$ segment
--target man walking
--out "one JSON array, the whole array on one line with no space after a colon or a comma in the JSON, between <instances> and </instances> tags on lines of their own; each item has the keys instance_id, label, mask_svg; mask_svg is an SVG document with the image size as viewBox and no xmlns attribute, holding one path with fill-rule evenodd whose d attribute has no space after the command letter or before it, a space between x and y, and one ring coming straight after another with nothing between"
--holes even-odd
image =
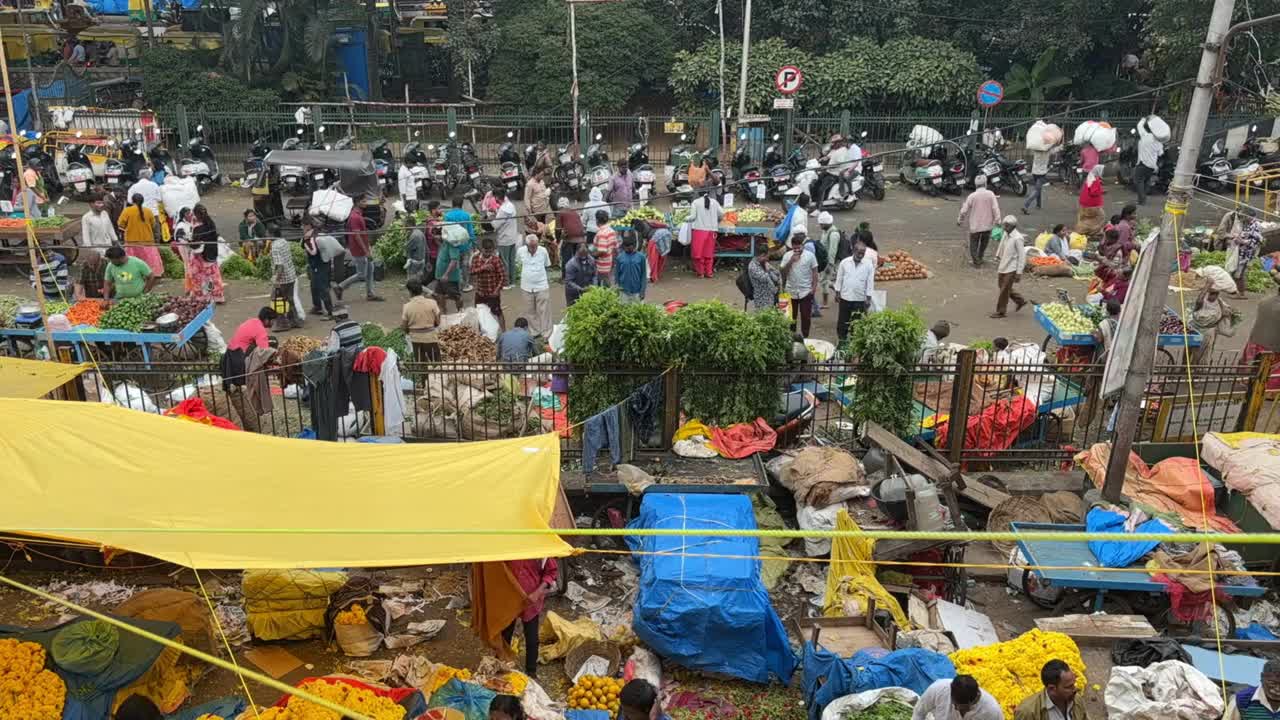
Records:
<instances>
[{"instance_id":1,"label":"man walking","mask_svg":"<svg viewBox=\"0 0 1280 720\"><path fill-rule=\"evenodd\" d=\"M969 233L969 252L974 268L983 266L985 251L991 237L991 231L1000 220L1001 213L997 196L986 187L986 176L978 175L974 180L976 188L965 200L960 210L957 220L957 225L961 225L967 218Z\"/></svg>"},{"instance_id":2,"label":"man walking","mask_svg":"<svg viewBox=\"0 0 1280 720\"><path fill-rule=\"evenodd\" d=\"M1028 194L1022 208L1024 214L1028 214L1033 201L1037 210L1042 209L1042 194L1043 188L1047 181L1050 153L1047 149L1043 151L1032 151L1032 165L1031 169L1032 183L1031 190Z\"/></svg>"},{"instance_id":3,"label":"man walking","mask_svg":"<svg viewBox=\"0 0 1280 720\"><path fill-rule=\"evenodd\" d=\"M597 284L607 287L612 286L613 267L619 244L616 231L609 223L609 214L606 209L597 210L597 232L594 245L595 249L595 261L597 276Z\"/></svg>"},{"instance_id":4,"label":"man walking","mask_svg":"<svg viewBox=\"0 0 1280 720\"><path fill-rule=\"evenodd\" d=\"M470 214L463 207L463 199L461 195L455 195L452 199L452 208L444 214L443 218L446 229L452 226L465 228L467 236L466 240L459 245L460 258L461 288L462 292L470 292L473 288L470 281L470 267L469 263L476 239L475 227Z\"/></svg>"},{"instance_id":5,"label":"man walking","mask_svg":"<svg viewBox=\"0 0 1280 720\"><path fill-rule=\"evenodd\" d=\"M627 303L638 303L643 301L645 296L648 277L647 259L644 253L638 252L636 238L634 232L628 232L623 244L623 251L616 260L615 272L617 285L622 292L622 302Z\"/></svg>"},{"instance_id":6,"label":"man walking","mask_svg":"<svg viewBox=\"0 0 1280 720\"><path fill-rule=\"evenodd\" d=\"M366 299L371 302L381 302L385 299L375 294L374 287L374 270L366 223L361 210L357 207L352 210L347 222L347 249L355 265L356 272L339 283L334 291L341 302L345 289L363 279L366 290Z\"/></svg>"},{"instance_id":7,"label":"man walking","mask_svg":"<svg viewBox=\"0 0 1280 720\"><path fill-rule=\"evenodd\" d=\"M405 248L407 262L405 269L408 278L421 280L426 267L427 255L427 246L426 235L422 226L411 220L411 230Z\"/></svg>"},{"instance_id":8,"label":"man walking","mask_svg":"<svg viewBox=\"0 0 1280 720\"><path fill-rule=\"evenodd\" d=\"M1014 286L1019 281L1025 263L1024 254L1024 237L1017 229L1017 217L1010 215L1004 218L1003 223L1004 235L996 253L999 293L995 312L989 316L996 319L1006 317L1007 306L1010 299L1014 301L1017 310L1021 310L1028 302L1017 292Z\"/></svg>"},{"instance_id":9,"label":"man walking","mask_svg":"<svg viewBox=\"0 0 1280 720\"><path fill-rule=\"evenodd\" d=\"M515 275L515 255L520 242L520 234L515 205L504 187L499 187L494 190L494 196L500 203L493 222L497 237L496 246L497 253L504 265L506 281L503 289L510 289Z\"/></svg>"},{"instance_id":10,"label":"man walking","mask_svg":"<svg viewBox=\"0 0 1280 720\"><path fill-rule=\"evenodd\" d=\"M781 273L785 291L790 295L790 304L793 323L798 322L800 334L807 339L810 330L814 292L818 285L818 263L813 253L805 249L807 238L804 232L791 236L791 249L782 258Z\"/></svg>"},{"instance_id":11,"label":"man walking","mask_svg":"<svg viewBox=\"0 0 1280 720\"><path fill-rule=\"evenodd\" d=\"M1137 205L1144 205L1151 176L1157 171L1159 159L1164 151L1163 144L1148 130L1145 121L1140 123L1138 128L1139 138L1137 145L1137 162L1135 166L1133 179L1137 194Z\"/></svg>"},{"instance_id":12,"label":"man walking","mask_svg":"<svg viewBox=\"0 0 1280 720\"><path fill-rule=\"evenodd\" d=\"M544 337L550 333L551 327L549 305L549 283L547 269L550 265L549 255L546 249L540 246L537 235L529 234L525 236L525 244L517 253L521 274L521 292L525 296L532 319L531 324L533 333Z\"/></svg>"},{"instance_id":13,"label":"man walking","mask_svg":"<svg viewBox=\"0 0 1280 720\"><path fill-rule=\"evenodd\" d=\"M307 257L307 265L310 281L312 304L311 312L318 315L323 312L330 320L334 320L334 305L330 293L330 283L332 263L338 258L345 258L345 250L335 237L327 234L321 234L315 224L307 223L304 228L303 247Z\"/></svg>"},{"instance_id":14,"label":"man walking","mask_svg":"<svg viewBox=\"0 0 1280 720\"><path fill-rule=\"evenodd\" d=\"M854 246L852 254L840 262L834 285L839 303L837 323L837 333L839 344L843 344L846 339L851 321L864 315L867 310L874 284L875 269L872 263L865 259L866 246L859 242Z\"/></svg>"}]
</instances>

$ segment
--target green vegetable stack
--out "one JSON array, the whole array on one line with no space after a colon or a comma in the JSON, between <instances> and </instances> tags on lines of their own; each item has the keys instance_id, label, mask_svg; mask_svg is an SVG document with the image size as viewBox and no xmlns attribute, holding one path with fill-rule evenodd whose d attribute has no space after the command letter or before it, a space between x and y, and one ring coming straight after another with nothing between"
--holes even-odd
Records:
<instances>
[{"instance_id":1,"label":"green vegetable stack","mask_svg":"<svg viewBox=\"0 0 1280 720\"><path fill-rule=\"evenodd\" d=\"M378 323L368 322L361 325L362 339L366 347L378 347L388 350L394 350L402 361L408 359L409 355L407 338L405 332L399 328L388 331Z\"/></svg>"},{"instance_id":2,"label":"green vegetable stack","mask_svg":"<svg viewBox=\"0 0 1280 720\"><path fill-rule=\"evenodd\" d=\"M865 709L858 711L847 711L841 715L841 720L910 720L914 711L912 707L895 699L884 699Z\"/></svg>"},{"instance_id":3,"label":"green vegetable stack","mask_svg":"<svg viewBox=\"0 0 1280 720\"><path fill-rule=\"evenodd\" d=\"M47 301L45 307L46 315L52 316L58 314L64 314L69 310L70 306L68 303L61 301Z\"/></svg>"},{"instance_id":4,"label":"green vegetable stack","mask_svg":"<svg viewBox=\"0 0 1280 720\"><path fill-rule=\"evenodd\" d=\"M254 277L257 269L243 256L234 252L230 257L225 260L221 267L221 272L224 279L242 279Z\"/></svg>"},{"instance_id":5,"label":"green vegetable stack","mask_svg":"<svg viewBox=\"0 0 1280 720\"><path fill-rule=\"evenodd\" d=\"M1062 303L1048 303L1041 306L1041 310L1063 334L1090 334L1096 327L1096 323L1087 316L1073 306Z\"/></svg>"},{"instance_id":6,"label":"green vegetable stack","mask_svg":"<svg viewBox=\"0 0 1280 720\"><path fill-rule=\"evenodd\" d=\"M147 294L138 297L128 298L117 302L101 316L99 327L103 329L115 329L133 332L139 332L144 324L152 322L158 316L169 299L166 295Z\"/></svg>"},{"instance_id":7,"label":"green vegetable stack","mask_svg":"<svg viewBox=\"0 0 1280 720\"><path fill-rule=\"evenodd\" d=\"M49 217L34 218L31 225L35 228L61 228L67 221L66 216L53 216Z\"/></svg>"},{"instance_id":8,"label":"green vegetable stack","mask_svg":"<svg viewBox=\"0 0 1280 720\"><path fill-rule=\"evenodd\" d=\"M23 299L16 296L8 295L0 295L0 328L11 327L15 320L17 309L24 303Z\"/></svg>"},{"instance_id":9,"label":"green vegetable stack","mask_svg":"<svg viewBox=\"0 0 1280 720\"><path fill-rule=\"evenodd\" d=\"M845 355L862 364L870 372L860 377L854 393L854 401L847 409L851 419L858 424L871 419L897 435L905 435L912 431L913 383L910 371L916 366L925 329L921 316L912 305L902 310L887 310L867 316L852 325L844 351Z\"/></svg>"},{"instance_id":10,"label":"green vegetable stack","mask_svg":"<svg viewBox=\"0 0 1280 720\"><path fill-rule=\"evenodd\" d=\"M622 218L615 222L616 225L630 225L634 219L663 222L664 220L662 213L652 206L645 205L631 210L625 214Z\"/></svg>"},{"instance_id":11,"label":"green vegetable stack","mask_svg":"<svg viewBox=\"0 0 1280 720\"><path fill-rule=\"evenodd\" d=\"M164 277L170 279L181 279L185 277L185 267L180 257L172 250L162 246L159 250L164 269Z\"/></svg>"}]
</instances>

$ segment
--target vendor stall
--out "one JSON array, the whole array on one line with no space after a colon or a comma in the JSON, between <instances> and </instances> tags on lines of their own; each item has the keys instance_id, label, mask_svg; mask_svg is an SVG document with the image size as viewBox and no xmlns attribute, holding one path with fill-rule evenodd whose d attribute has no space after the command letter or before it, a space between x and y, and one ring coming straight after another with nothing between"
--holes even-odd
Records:
<instances>
[{"instance_id":1,"label":"vendor stall","mask_svg":"<svg viewBox=\"0 0 1280 720\"><path fill-rule=\"evenodd\" d=\"M94 353L112 358L143 363L149 367L153 359L170 361L189 356L203 357L207 350L207 338L204 327L213 318L214 306L210 304L182 327L167 331L152 329L135 332L99 328L88 325L77 325L68 330L51 332L55 344L65 344L71 347L78 362L87 361L91 355L86 346L95 345ZM0 332L0 339L6 343L10 353L16 357L33 354L35 348L45 340L48 333L42 328L2 328Z\"/></svg>"},{"instance_id":2,"label":"vendor stall","mask_svg":"<svg viewBox=\"0 0 1280 720\"><path fill-rule=\"evenodd\" d=\"M48 254L55 249L64 256L67 263L72 264L77 259L81 225L81 219L62 216L34 219L34 230L38 244L43 250L37 253L37 262L41 260L41 252ZM22 218L0 218L0 267L16 268L21 274L27 274L30 269L26 224Z\"/></svg>"},{"instance_id":3,"label":"vendor stall","mask_svg":"<svg viewBox=\"0 0 1280 720\"><path fill-rule=\"evenodd\" d=\"M1092 318L1098 317L1098 306L1080 305L1075 307L1076 313L1068 320L1052 317L1054 310L1045 311L1045 305L1036 305L1034 309L1034 317L1047 334L1040 348L1048 352L1051 342L1062 348L1093 348L1097 343L1091 329L1083 332L1085 326L1077 321L1081 318L1088 320L1096 328L1096 322L1092 322ZM1165 348L1178 347L1199 347L1204 340L1196 330L1185 328L1185 332L1170 333L1161 331L1157 339L1157 347L1169 364L1174 364L1176 360L1173 353ZM1175 312L1170 308L1166 308L1166 316L1176 316Z\"/></svg>"}]
</instances>

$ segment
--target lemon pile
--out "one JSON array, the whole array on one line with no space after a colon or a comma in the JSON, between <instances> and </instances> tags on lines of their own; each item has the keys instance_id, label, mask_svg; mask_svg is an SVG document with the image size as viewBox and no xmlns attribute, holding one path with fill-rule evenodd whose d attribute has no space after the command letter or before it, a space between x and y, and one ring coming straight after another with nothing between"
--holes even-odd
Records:
<instances>
[{"instance_id":1,"label":"lemon pile","mask_svg":"<svg viewBox=\"0 0 1280 720\"><path fill-rule=\"evenodd\" d=\"M51 671L44 669L46 651L39 644L3 638L0 642L0 718L28 720L61 720L67 690L61 678Z\"/></svg>"},{"instance_id":2,"label":"lemon pile","mask_svg":"<svg viewBox=\"0 0 1280 720\"><path fill-rule=\"evenodd\" d=\"M570 709L593 710L600 710L616 713L620 706L618 696L623 684L619 679L587 675L582 677L570 690L568 696Z\"/></svg>"},{"instance_id":3,"label":"lemon pile","mask_svg":"<svg viewBox=\"0 0 1280 720\"><path fill-rule=\"evenodd\" d=\"M341 683L330 683L319 679L301 684L300 689L376 720L404 720L405 708L369 690ZM261 712L257 720L340 720L339 714L292 695L284 708L274 707Z\"/></svg>"}]
</instances>

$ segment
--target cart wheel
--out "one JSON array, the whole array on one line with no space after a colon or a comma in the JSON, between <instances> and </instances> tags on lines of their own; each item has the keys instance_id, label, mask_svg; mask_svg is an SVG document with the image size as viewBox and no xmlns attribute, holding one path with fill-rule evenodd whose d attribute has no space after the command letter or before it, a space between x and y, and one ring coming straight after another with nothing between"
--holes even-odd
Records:
<instances>
[{"instance_id":1,"label":"cart wheel","mask_svg":"<svg viewBox=\"0 0 1280 720\"><path fill-rule=\"evenodd\" d=\"M1234 638L1237 626L1232 609L1219 603L1215 608L1215 616L1213 620L1199 620L1192 622L1190 628L1192 633L1203 638L1215 638L1220 637L1226 639ZM1215 632L1215 623L1217 627Z\"/></svg>"},{"instance_id":2,"label":"cart wheel","mask_svg":"<svg viewBox=\"0 0 1280 720\"><path fill-rule=\"evenodd\" d=\"M140 368L138 372L123 373L119 375L119 381L131 381L146 392L156 393L172 389L165 373L148 372L145 368ZM119 355L120 361L141 366L147 362L144 358L141 344L129 344ZM162 361L172 361L172 357L168 346L160 345L150 345L149 350L151 362Z\"/></svg>"},{"instance_id":3,"label":"cart wheel","mask_svg":"<svg viewBox=\"0 0 1280 720\"><path fill-rule=\"evenodd\" d=\"M943 552L943 560L948 566L943 569L943 575L945 584L946 600L963 606L967 598L968 584L967 569L963 567L954 567L954 565L964 564L965 554L965 544L948 546Z\"/></svg>"},{"instance_id":4,"label":"cart wheel","mask_svg":"<svg viewBox=\"0 0 1280 720\"><path fill-rule=\"evenodd\" d=\"M622 498L609 501L598 507L592 516L591 525L592 529L612 529L616 527L615 520L619 519L625 524L628 502L628 498ZM610 549L623 550L627 548L624 538L620 536L597 536L592 540L600 549Z\"/></svg>"},{"instance_id":5,"label":"cart wheel","mask_svg":"<svg viewBox=\"0 0 1280 720\"><path fill-rule=\"evenodd\" d=\"M1168 365L1172 366L1176 366L1180 364L1179 359L1174 356L1170 350L1164 347L1158 347L1157 350L1161 357L1166 360Z\"/></svg>"}]
</instances>

